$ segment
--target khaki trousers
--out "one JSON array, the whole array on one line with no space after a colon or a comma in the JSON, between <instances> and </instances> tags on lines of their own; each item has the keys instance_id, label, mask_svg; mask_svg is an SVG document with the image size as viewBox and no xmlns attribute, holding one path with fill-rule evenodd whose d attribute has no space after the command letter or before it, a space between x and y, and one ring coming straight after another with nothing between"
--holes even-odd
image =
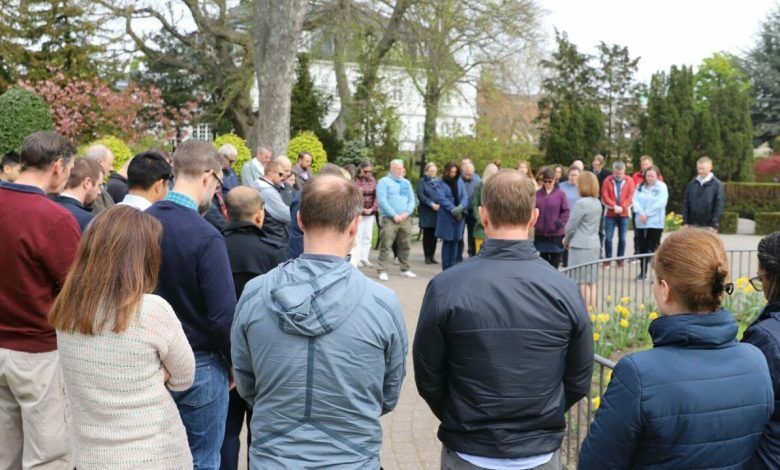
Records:
<instances>
[{"instance_id":1,"label":"khaki trousers","mask_svg":"<svg viewBox=\"0 0 780 470\"><path fill-rule=\"evenodd\" d=\"M29 353L0 348L0 429L2 433L0 440L0 469L7 470L26 469L47 470L72 469L65 414L66 410L63 381L59 364L57 351L42 353Z\"/></svg>"},{"instance_id":2,"label":"khaki trousers","mask_svg":"<svg viewBox=\"0 0 780 470\"><path fill-rule=\"evenodd\" d=\"M390 217L383 217L380 220L380 254L378 260L378 273L387 272L387 263L389 255L392 250L393 243L397 240L398 246L398 255L401 271L406 271L410 270L409 261L412 226L411 216L407 217L402 223L397 223Z\"/></svg>"}]
</instances>

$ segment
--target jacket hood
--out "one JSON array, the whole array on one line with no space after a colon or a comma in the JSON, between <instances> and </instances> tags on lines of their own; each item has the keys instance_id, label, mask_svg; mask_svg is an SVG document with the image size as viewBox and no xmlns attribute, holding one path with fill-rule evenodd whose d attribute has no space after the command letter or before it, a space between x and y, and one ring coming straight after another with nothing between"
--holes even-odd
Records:
<instances>
[{"instance_id":1,"label":"jacket hood","mask_svg":"<svg viewBox=\"0 0 780 470\"><path fill-rule=\"evenodd\" d=\"M288 334L313 337L323 335L337 328L353 314L359 304L360 296L365 293L367 280L364 275L354 268L343 258L332 256L304 254L299 258L288 263L280 270L282 277L277 283L277 287L271 290L271 310L279 317L278 325L281 330Z\"/></svg>"},{"instance_id":2,"label":"jacket hood","mask_svg":"<svg viewBox=\"0 0 780 470\"><path fill-rule=\"evenodd\" d=\"M736 337L738 326L736 321L728 310L722 309L717 312L710 314L684 314L660 317L651 323L649 330L654 346L697 346L713 348L726 347L736 342Z\"/></svg>"},{"instance_id":3,"label":"jacket hood","mask_svg":"<svg viewBox=\"0 0 780 470\"><path fill-rule=\"evenodd\" d=\"M751 327L759 322L774 316L776 318L780 315L772 315L780 313L780 301L776 301L767 304L762 310L758 317L752 322Z\"/></svg>"}]
</instances>

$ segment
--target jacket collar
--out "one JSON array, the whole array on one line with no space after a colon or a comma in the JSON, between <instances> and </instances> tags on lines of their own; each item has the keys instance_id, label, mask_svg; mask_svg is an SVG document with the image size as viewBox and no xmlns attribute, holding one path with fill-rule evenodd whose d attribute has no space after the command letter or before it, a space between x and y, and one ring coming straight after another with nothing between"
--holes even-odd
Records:
<instances>
[{"instance_id":1,"label":"jacket collar","mask_svg":"<svg viewBox=\"0 0 780 470\"><path fill-rule=\"evenodd\" d=\"M735 343L738 326L736 321L728 310L723 309L711 314L683 314L659 317L650 324L649 331L655 347L664 346L681 346L707 348L720 348L727 347Z\"/></svg>"},{"instance_id":2,"label":"jacket collar","mask_svg":"<svg viewBox=\"0 0 780 470\"><path fill-rule=\"evenodd\" d=\"M252 223L238 220L240 221L232 221L222 230L222 234L226 236L233 234L248 234L256 236L271 245L277 247L283 246L273 237L269 237L268 234L259 227Z\"/></svg>"},{"instance_id":3,"label":"jacket collar","mask_svg":"<svg viewBox=\"0 0 780 470\"><path fill-rule=\"evenodd\" d=\"M760 314L753 322L750 326L751 327L759 322L767 319L771 317L773 313L777 313L780 312L780 301L776 301L768 304L764 307Z\"/></svg>"},{"instance_id":4,"label":"jacket collar","mask_svg":"<svg viewBox=\"0 0 780 470\"><path fill-rule=\"evenodd\" d=\"M495 259L499 259L530 260L538 258L538 253L532 240L511 240L489 239L488 237L485 241L478 255L480 258Z\"/></svg>"},{"instance_id":5,"label":"jacket collar","mask_svg":"<svg viewBox=\"0 0 780 470\"><path fill-rule=\"evenodd\" d=\"M87 207L79 200L74 197L64 194L60 194L53 197L53 201L54 200L59 203L71 205L79 208L80 209L88 212L92 212L92 207Z\"/></svg>"},{"instance_id":6,"label":"jacket collar","mask_svg":"<svg viewBox=\"0 0 780 470\"><path fill-rule=\"evenodd\" d=\"M0 181L0 188L8 189L10 190L29 193L33 194L37 194L47 196L47 194L40 188L36 186L15 183L9 182Z\"/></svg>"}]
</instances>

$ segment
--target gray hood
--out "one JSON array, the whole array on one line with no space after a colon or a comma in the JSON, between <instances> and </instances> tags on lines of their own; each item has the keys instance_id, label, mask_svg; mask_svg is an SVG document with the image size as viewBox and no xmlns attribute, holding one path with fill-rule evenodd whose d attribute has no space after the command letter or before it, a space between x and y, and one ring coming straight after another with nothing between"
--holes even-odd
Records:
<instances>
[{"instance_id":1,"label":"gray hood","mask_svg":"<svg viewBox=\"0 0 780 470\"><path fill-rule=\"evenodd\" d=\"M292 262L294 269L285 269L283 278L279 279L278 286L271 290L271 311L280 318L277 324L286 334L312 337L323 335L339 327L355 310L366 288L366 278L343 258L320 255L304 255Z\"/></svg>"}]
</instances>

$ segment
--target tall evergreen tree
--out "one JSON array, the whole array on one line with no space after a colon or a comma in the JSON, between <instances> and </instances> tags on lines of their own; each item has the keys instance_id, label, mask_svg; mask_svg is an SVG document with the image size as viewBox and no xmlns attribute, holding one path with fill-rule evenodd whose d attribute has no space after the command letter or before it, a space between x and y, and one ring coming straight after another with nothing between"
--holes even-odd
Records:
<instances>
[{"instance_id":1,"label":"tall evergreen tree","mask_svg":"<svg viewBox=\"0 0 780 470\"><path fill-rule=\"evenodd\" d=\"M631 58L627 47L615 45L609 46L602 42L598 45L599 55L599 66L596 70L599 88L599 101L605 114L606 142L606 156L619 158L628 152L628 144L625 133L634 123L637 112L640 86L634 79L634 75L637 71L639 58Z\"/></svg>"},{"instance_id":2,"label":"tall evergreen tree","mask_svg":"<svg viewBox=\"0 0 780 470\"><path fill-rule=\"evenodd\" d=\"M323 130L322 121L328 109L328 100L315 86L309 70L309 59L307 54L303 53L298 55L298 63L296 69L296 81L293 86L291 99L290 132L291 137L306 129L319 134Z\"/></svg>"},{"instance_id":3,"label":"tall evergreen tree","mask_svg":"<svg viewBox=\"0 0 780 470\"><path fill-rule=\"evenodd\" d=\"M51 77L50 67L62 70L66 77L86 78L95 75L98 71L98 55L104 50L104 46L95 42L99 28L95 21L90 17L90 3L83 0L13 0L4 3L0 13L0 90L21 79L33 82Z\"/></svg>"},{"instance_id":4,"label":"tall evergreen tree","mask_svg":"<svg viewBox=\"0 0 780 470\"><path fill-rule=\"evenodd\" d=\"M751 114L753 126L755 127L756 145L762 142L772 143L776 137L780 135L780 80L780 4L762 23L756 44L748 53L741 65L749 78L752 90L752 101Z\"/></svg>"}]
</instances>

